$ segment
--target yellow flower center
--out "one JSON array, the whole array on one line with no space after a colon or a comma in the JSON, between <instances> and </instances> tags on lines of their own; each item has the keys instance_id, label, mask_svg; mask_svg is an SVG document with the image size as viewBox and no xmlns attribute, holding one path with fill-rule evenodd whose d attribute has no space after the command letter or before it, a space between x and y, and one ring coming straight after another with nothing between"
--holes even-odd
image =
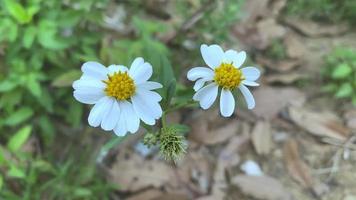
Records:
<instances>
[{"instance_id":1,"label":"yellow flower center","mask_svg":"<svg viewBox=\"0 0 356 200\"><path fill-rule=\"evenodd\" d=\"M242 72L238 69L233 66L231 62L231 64L227 63L221 63L219 67L215 68L215 74L214 79L217 84L222 87L222 88L231 90L237 87L244 79Z\"/></svg>"},{"instance_id":2,"label":"yellow flower center","mask_svg":"<svg viewBox=\"0 0 356 200\"><path fill-rule=\"evenodd\" d=\"M105 89L106 94L109 96L114 97L118 100L125 100L130 98L134 93L136 88L133 79L129 76L127 72L115 72L114 74L110 75L108 75L108 79L104 81L103 82L107 85Z\"/></svg>"}]
</instances>

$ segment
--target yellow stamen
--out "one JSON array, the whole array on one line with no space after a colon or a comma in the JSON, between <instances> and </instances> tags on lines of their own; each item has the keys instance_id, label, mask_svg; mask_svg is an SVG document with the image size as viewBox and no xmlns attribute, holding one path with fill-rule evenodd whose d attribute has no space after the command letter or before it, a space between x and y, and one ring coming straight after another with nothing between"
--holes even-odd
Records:
<instances>
[{"instance_id":1,"label":"yellow stamen","mask_svg":"<svg viewBox=\"0 0 356 200\"><path fill-rule=\"evenodd\" d=\"M216 83L220 86L225 89L233 90L235 88L239 86L239 85L244 79L243 75L241 71L233 66L231 62L231 64L227 63L221 63L219 67L215 68L215 74L214 79Z\"/></svg>"},{"instance_id":2,"label":"yellow stamen","mask_svg":"<svg viewBox=\"0 0 356 200\"><path fill-rule=\"evenodd\" d=\"M133 79L129 76L127 72L115 72L114 74L110 75L108 75L108 79L104 81L103 82L107 85L105 89L106 94L109 96L114 97L118 100L126 100L130 98L134 93L136 88Z\"/></svg>"}]
</instances>

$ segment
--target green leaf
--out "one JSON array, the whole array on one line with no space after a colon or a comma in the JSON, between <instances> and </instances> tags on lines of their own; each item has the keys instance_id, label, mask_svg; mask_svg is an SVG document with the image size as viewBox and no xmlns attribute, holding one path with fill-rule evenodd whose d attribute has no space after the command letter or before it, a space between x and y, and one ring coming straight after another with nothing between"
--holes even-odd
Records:
<instances>
[{"instance_id":1,"label":"green leaf","mask_svg":"<svg viewBox=\"0 0 356 200\"><path fill-rule=\"evenodd\" d=\"M344 78L348 76L352 73L352 69L348 64L344 63L343 63L339 65L333 70L332 74L332 78L336 79L340 79Z\"/></svg>"},{"instance_id":2,"label":"green leaf","mask_svg":"<svg viewBox=\"0 0 356 200\"><path fill-rule=\"evenodd\" d=\"M340 86L342 87L340 87L335 95L338 98L350 97L353 93L353 89L351 83L345 83Z\"/></svg>"},{"instance_id":3,"label":"green leaf","mask_svg":"<svg viewBox=\"0 0 356 200\"><path fill-rule=\"evenodd\" d=\"M3 177L0 173L0 192L3 186Z\"/></svg>"},{"instance_id":4,"label":"green leaf","mask_svg":"<svg viewBox=\"0 0 356 200\"><path fill-rule=\"evenodd\" d=\"M8 172L8 176L10 177L19 178L24 178L26 176L25 172L16 166L14 165L12 165L9 170Z\"/></svg>"},{"instance_id":5,"label":"green leaf","mask_svg":"<svg viewBox=\"0 0 356 200\"><path fill-rule=\"evenodd\" d=\"M33 43L36 36L37 31L35 27L33 26L31 26L26 28L23 36L23 46L28 49L29 48L31 47Z\"/></svg>"},{"instance_id":6,"label":"green leaf","mask_svg":"<svg viewBox=\"0 0 356 200\"><path fill-rule=\"evenodd\" d=\"M18 27L16 23L15 23L11 20L8 18L4 18L6 19L0 19L0 42L2 41L6 41L13 42L15 41L18 35Z\"/></svg>"},{"instance_id":7,"label":"green leaf","mask_svg":"<svg viewBox=\"0 0 356 200\"><path fill-rule=\"evenodd\" d=\"M32 126L31 125L27 125L16 132L10 139L7 144L8 149L14 152L18 151L25 142L26 142L30 135L32 130Z\"/></svg>"},{"instance_id":8,"label":"green leaf","mask_svg":"<svg viewBox=\"0 0 356 200\"><path fill-rule=\"evenodd\" d=\"M7 92L15 88L18 84L15 82L9 80L5 80L1 82L0 83L0 92Z\"/></svg>"},{"instance_id":9,"label":"green leaf","mask_svg":"<svg viewBox=\"0 0 356 200\"><path fill-rule=\"evenodd\" d=\"M26 10L22 5L18 3L13 0L4 0L4 3L5 7L8 11L12 17L13 17L21 24L29 23L32 19L32 18Z\"/></svg>"},{"instance_id":10,"label":"green leaf","mask_svg":"<svg viewBox=\"0 0 356 200\"><path fill-rule=\"evenodd\" d=\"M176 131L177 130L178 133L185 134L189 132L191 130L190 127L183 124L173 124L169 126L173 127Z\"/></svg>"},{"instance_id":11,"label":"green leaf","mask_svg":"<svg viewBox=\"0 0 356 200\"><path fill-rule=\"evenodd\" d=\"M48 49L55 50L60 50L65 48L69 45L64 41L62 40L57 36L58 28L55 21L43 20L39 22L39 27L37 36L38 40L39 43L44 47Z\"/></svg>"},{"instance_id":12,"label":"green leaf","mask_svg":"<svg viewBox=\"0 0 356 200\"><path fill-rule=\"evenodd\" d=\"M30 118L33 114L33 110L31 108L27 107L23 107L18 110L10 115L5 121L5 125L12 126L18 125L19 124L25 121Z\"/></svg>"},{"instance_id":13,"label":"green leaf","mask_svg":"<svg viewBox=\"0 0 356 200\"><path fill-rule=\"evenodd\" d=\"M26 86L27 88L30 92L30 93L36 97L40 98L42 93L41 85L40 84L38 78L36 74L30 74L28 77Z\"/></svg>"},{"instance_id":14,"label":"green leaf","mask_svg":"<svg viewBox=\"0 0 356 200\"><path fill-rule=\"evenodd\" d=\"M80 187L78 189L77 187L74 191L74 196L77 197L85 197L92 196L92 191L86 188Z\"/></svg>"},{"instance_id":15,"label":"green leaf","mask_svg":"<svg viewBox=\"0 0 356 200\"><path fill-rule=\"evenodd\" d=\"M71 86L74 81L80 78L80 77L82 73L80 70L72 70L70 71L60 75L53 80L52 85L52 86L57 87L67 87Z\"/></svg>"}]
</instances>

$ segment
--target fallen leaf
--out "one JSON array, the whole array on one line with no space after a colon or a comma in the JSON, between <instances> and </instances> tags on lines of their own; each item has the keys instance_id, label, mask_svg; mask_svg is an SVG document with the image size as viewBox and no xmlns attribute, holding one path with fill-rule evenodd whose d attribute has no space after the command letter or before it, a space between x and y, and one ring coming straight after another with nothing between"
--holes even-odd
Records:
<instances>
[{"instance_id":1,"label":"fallen leaf","mask_svg":"<svg viewBox=\"0 0 356 200\"><path fill-rule=\"evenodd\" d=\"M346 120L346 124L348 128L356 130L356 109L352 109L347 111L346 111L344 115L344 119Z\"/></svg>"},{"instance_id":2,"label":"fallen leaf","mask_svg":"<svg viewBox=\"0 0 356 200\"><path fill-rule=\"evenodd\" d=\"M257 199L272 200L292 200L293 198L291 194L285 190L285 189L281 183L277 180L271 177L267 176L252 176L242 175L238 175L233 178L232 177L231 183L237 186L245 195L252 196L252 197Z\"/></svg>"},{"instance_id":3,"label":"fallen leaf","mask_svg":"<svg viewBox=\"0 0 356 200\"><path fill-rule=\"evenodd\" d=\"M191 126L191 132L188 137L192 140L202 144L211 145L221 143L232 137L233 135L237 134L239 127L239 122L232 120L226 120L223 122L218 122L222 120L219 114L219 111L215 110L210 111L205 111L197 112L193 118L190 122Z\"/></svg>"},{"instance_id":4,"label":"fallen leaf","mask_svg":"<svg viewBox=\"0 0 356 200\"><path fill-rule=\"evenodd\" d=\"M178 167L177 173L180 178L181 185L187 187L195 193L200 195L207 194L209 190L212 177L212 164L209 160L209 153L203 148L195 151L191 151L186 155L185 155L184 159L177 163Z\"/></svg>"},{"instance_id":5,"label":"fallen leaf","mask_svg":"<svg viewBox=\"0 0 356 200\"><path fill-rule=\"evenodd\" d=\"M270 123L266 121L261 120L257 122L252 132L252 143L257 154L262 155L268 155L272 148L271 127Z\"/></svg>"},{"instance_id":6,"label":"fallen leaf","mask_svg":"<svg viewBox=\"0 0 356 200\"><path fill-rule=\"evenodd\" d=\"M329 137L337 139L344 141L348 136L350 134L350 130L342 124L341 120L334 114L329 112L323 111L324 112L316 111L312 111L302 107L290 106L289 109L289 115L292 121L296 124L310 133L317 136L325 137Z\"/></svg>"},{"instance_id":7,"label":"fallen leaf","mask_svg":"<svg viewBox=\"0 0 356 200\"><path fill-rule=\"evenodd\" d=\"M281 74L277 74L269 75L265 76L264 81L265 79L267 83L282 83L286 85L287 84L291 84L297 81L302 79L306 79L307 77L307 75L305 74L295 73L291 72L289 73Z\"/></svg>"},{"instance_id":8,"label":"fallen leaf","mask_svg":"<svg viewBox=\"0 0 356 200\"><path fill-rule=\"evenodd\" d=\"M284 43L286 50L286 52L289 58L301 58L304 54L306 50L305 46L301 40L296 34L289 32L284 38Z\"/></svg>"},{"instance_id":9,"label":"fallen leaf","mask_svg":"<svg viewBox=\"0 0 356 200\"><path fill-rule=\"evenodd\" d=\"M275 39L281 38L286 34L286 30L283 26L278 24L274 18L268 18L260 21L256 24L258 32L259 32L261 37L265 40L267 41L271 41Z\"/></svg>"},{"instance_id":10,"label":"fallen leaf","mask_svg":"<svg viewBox=\"0 0 356 200\"><path fill-rule=\"evenodd\" d=\"M256 57L256 61L259 66L261 66L280 72L288 72L294 69L302 64L302 60L298 59L291 59L281 60L275 61L265 57L259 55Z\"/></svg>"},{"instance_id":11,"label":"fallen leaf","mask_svg":"<svg viewBox=\"0 0 356 200\"><path fill-rule=\"evenodd\" d=\"M307 36L312 37L328 36L332 36L341 34L345 32L350 28L347 24L327 25L323 24L319 24L313 21L304 19L294 18L285 18L285 23L299 31Z\"/></svg>"},{"instance_id":12,"label":"fallen leaf","mask_svg":"<svg viewBox=\"0 0 356 200\"><path fill-rule=\"evenodd\" d=\"M250 140L248 134L244 134L240 136L236 136L230 139L229 143L226 146L220 153L217 160L217 164L215 170L211 192L214 197L221 197L221 198L225 196L225 192L224 191L228 186L226 182L226 175L225 177L226 171L227 171L232 167L238 165L240 161L240 157L238 153L246 145L247 145Z\"/></svg>"},{"instance_id":13,"label":"fallen leaf","mask_svg":"<svg viewBox=\"0 0 356 200\"><path fill-rule=\"evenodd\" d=\"M152 200L157 197L159 197L164 193L161 190L157 189L150 189L133 195L126 199L129 200Z\"/></svg>"},{"instance_id":14,"label":"fallen leaf","mask_svg":"<svg viewBox=\"0 0 356 200\"><path fill-rule=\"evenodd\" d=\"M254 91L254 95L256 100L256 106L253 113L259 117L266 119L271 119L275 117L283 108L290 104L294 105L298 105L304 103L306 97L304 93L297 89L292 87L276 87L262 86Z\"/></svg>"},{"instance_id":15,"label":"fallen leaf","mask_svg":"<svg viewBox=\"0 0 356 200\"><path fill-rule=\"evenodd\" d=\"M294 179L304 187L308 188L312 188L313 184L313 179L310 173L310 169L309 168L305 162L301 160L298 150L298 145L296 141L294 140L290 140L285 143L284 148L284 157L286 166L289 173L293 179Z\"/></svg>"},{"instance_id":16,"label":"fallen leaf","mask_svg":"<svg viewBox=\"0 0 356 200\"><path fill-rule=\"evenodd\" d=\"M158 188L163 186L167 186L176 187L178 183L177 182L175 174L173 168L166 164L162 161L158 160L145 160L140 156L136 153L127 150L118 154L116 162L114 162L109 170L109 180L113 183L119 185L118 190L125 192L133 192L147 188L151 187Z\"/></svg>"}]
</instances>

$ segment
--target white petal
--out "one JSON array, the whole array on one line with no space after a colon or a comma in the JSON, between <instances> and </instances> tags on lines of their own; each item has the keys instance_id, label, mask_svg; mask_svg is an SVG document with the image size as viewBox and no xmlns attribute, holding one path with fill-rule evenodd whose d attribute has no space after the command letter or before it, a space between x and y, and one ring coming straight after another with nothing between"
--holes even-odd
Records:
<instances>
[{"instance_id":1,"label":"white petal","mask_svg":"<svg viewBox=\"0 0 356 200\"><path fill-rule=\"evenodd\" d=\"M131 69L130 71L130 75L134 80L136 84L139 84L147 81L152 75L152 73L153 73L151 64L147 63L142 64L136 71L131 73Z\"/></svg>"},{"instance_id":2,"label":"white petal","mask_svg":"<svg viewBox=\"0 0 356 200\"><path fill-rule=\"evenodd\" d=\"M194 67L188 71L187 76L188 80L194 81L200 78L208 78L213 79L214 75L214 71L208 68L204 67Z\"/></svg>"},{"instance_id":3,"label":"white petal","mask_svg":"<svg viewBox=\"0 0 356 200\"><path fill-rule=\"evenodd\" d=\"M142 121L149 125L154 125L155 123L155 119L159 119L162 115L162 110L158 102L154 101L153 101L148 97L140 95L140 93L137 93L136 95L131 98L132 103L135 111L139 117Z\"/></svg>"},{"instance_id":4,"label":"white petal","mask_svg":"<svg viewBox=\"0 0 356 200\"><path fill-rule=\"evenodd\" d=\"M128 71L128 68L122 65L111 65L108 67L109 73L110 75L116 72L124 72Z\"/></svg>"},{"instance_id":5,"label":"white petal","mask_svg":"<svg viewBox=\"0 0 356 200\"><path fill-rule=\"evenodd\" d=\"M132 63L130 67L130 71L133 72L139 69L140 65L142 65L144 63L144 59L141 57L137 57Z\"/></svg>"},{"instance_id":6,"label":"white petal","mask_svg":"<svg viewBox=\"0 0 356 200\"><path fill-rule=\"evenodd\" d=\"M101 123L101 128L106 131L108 131L113 130L116 126L119 120L120 114L120 110L117 100L113 101L111 108L109 110L103 118L102 122Z\"/></svg>"},{"instance_id":7,"label":"white petal","mask_svg":"<svg viewBox=\"0 0 356 200\"><path fill-rule=\"evenodd\" d=\"M200 49L201 51L202 56L206 64L213 69L214 69L220 65L224 57L224 53L221 47L215 44L213 45L207 46L206 44L202 44Z\"/></svg>"},{"instance_id":8,"label":"white petal","mask_svg":"<svg viewBox=\"0 0 356 200\"><path fill-rule=\"evenodd\" d=\"M248 109L253 109L255 106L255 101L253 96L247 87L243 85L240 85L239 87L241 92L242 92L243 95L247 104Z\"/></svg>"},{"instance_id":9,"label":"white petal","mask_svg":"<svg viewBox=\"0 0 356 200\"><path fill-rule=\"evenodd\" d=\"M92 90L75 90L73 93L74 98L78 101L85 104L94 104L98 102L99 100L105 96L105 93L103 91L99 92Z\"/></svg>"},{"instance_id":10,"label":"white petal","mask_svg":"<svg viewBox=\"0 0 356 200\"><path fill-rule=\"evenodd\" d=\"M88 120L90 126L96 127L100 125L104 116L104 114L106 114L111 107L114 100L114 99L107 97L103 97L97 102L91 110L89 115Z\"/></svg>"},{"instance_id":11,"label":"white petal","mask_svg":"<svg viewBox=\"0 0 356 200\"><path fill-rule=\"evenodd\" d=\"M217 96L218 92L218 86L214 83L212 83L208 85L199 90L193 97L193 98L195 101L199 101L200 105L203 109L207 109L211 107L211 106L214 102Z\"/></svg>"},{"instance_id":12,"label":"white petal","mask_svg":"<svg viewBox=\"0 0 356 200\"><path fill-rule=\"evenodd\" d=\"M104 90L104 89L106 86L107 85L100 80L89 78L82 78L78 80L73 82L73 85L72 85L75 90Z\"/></svg>"},{"instance_id":13,"label":"white petal","mask_svg":"<svg viewBox=\"0 0 356 200\"><path fill-rule=\"evenodd\" d=\"M257 68L253 67L246 67L241 69L243 75L246 79L248 81L254 81L258 79L260 75L260 71Z\"/></svg>"},{"instance_id":14,"label":"white petal","mask_svg":"<svg viewBox=\"0 0 356 200\"><path fill-rule=\"evenodd\" d=\"M147 81L143 83L137 85L137 88L140 88L148 90L153 90L158 89L163 87L160 83L151 81Z\"/></svg>"},{"instance_id":15,"label":"white petal","mask_svg":"<svg viewBox=\"0 0 356 200\"><path fill-rule=\"evenodd\" d=\"M156 92L148 90L141 88L137 88L136 90L136 94L142 97L144 98L142 99L147 99L147 101L151 101L158 102L162 100L162 97Z\"/></svg>"},{"instance_id":16,"label":"white petal","mask_svg":"<svg viewBox=\"0 0 356 200\"><path fill-rule=\"evenodd\" d=\"M244 80L243 79L242 84L249 86L259 86L259 83L252 81Z\"/></svg>"},{"instance_id":17,"label":"white petal","mask_svg":"<svg viewBox=\"0 0 356 200\"><path fill-rule=\"evenodd\" d=\"M225 52L225 58L226 62L233 62L233 65L237 68L239 68L244 62L246 58L246 52L244 51L240 51L242 52L237 53L237 51L233 50L229 50Z\"/></svg>"},{"instance_id":18,"label":"white petal","mask_svg":"<svg viewBox=\"0 0 356 200\"><path fill-rule=\"evenodd\" d=\"M193 89L195 90L193 91L197 91L203 87L204 85L208 80L207 80L203 78L198 80L197 80L194 85Z\"/></svg>"},{"instance_id":19,"label":"white petal","mask_svg":"<svg viewBox=\"0 0 356 200\"><path fill-rule=\"evenodd\" d=\"M103 65L97 62L94 62L90 61L85 63L84 63L81 68L81 69L85 76L88 76L99 80L103 80L107 78L107 74L108 72L107 68Z\"/></svg>"},{"instance_id":20,"label":"white petal","mask_svg":"<svg viewBox=\"0 0 356 200\"><path fill-rule=\"evenodd\" d=\"M115 128L114 129L114 133L118 136L125 136L127 132L126 121L127 120L125 114L126 113L121 110L123 110L122 106L122 102L119 102L120 111L120 116L117 124Z\"/></svg>"},{"instance_id":21,"label":"white petal","mask_svg":"<svg viewBox=\"0 0 356 200\"><path fill-rule=\"evenodd\" d=\"M140 122L139 118L133 108L133 105L127 101L122 101L120 105L121 105L121 111L125 113L126 125L127 130L131 132L132 133L134 133L138 131Z\"/></svg>"},{"instance_id":22,"label":"white petal","mask_svg":"<svg viewBox=\"0 0 356 200\"><path fill-rule=\"evenodd\" d=\"M230 90L224 89L223 88L221 92L220 103L220 111L222 115L222 116L226 117L230 117L233 113L235 108L235 101L233 96Z\"/></svg>"}]
</instances>

